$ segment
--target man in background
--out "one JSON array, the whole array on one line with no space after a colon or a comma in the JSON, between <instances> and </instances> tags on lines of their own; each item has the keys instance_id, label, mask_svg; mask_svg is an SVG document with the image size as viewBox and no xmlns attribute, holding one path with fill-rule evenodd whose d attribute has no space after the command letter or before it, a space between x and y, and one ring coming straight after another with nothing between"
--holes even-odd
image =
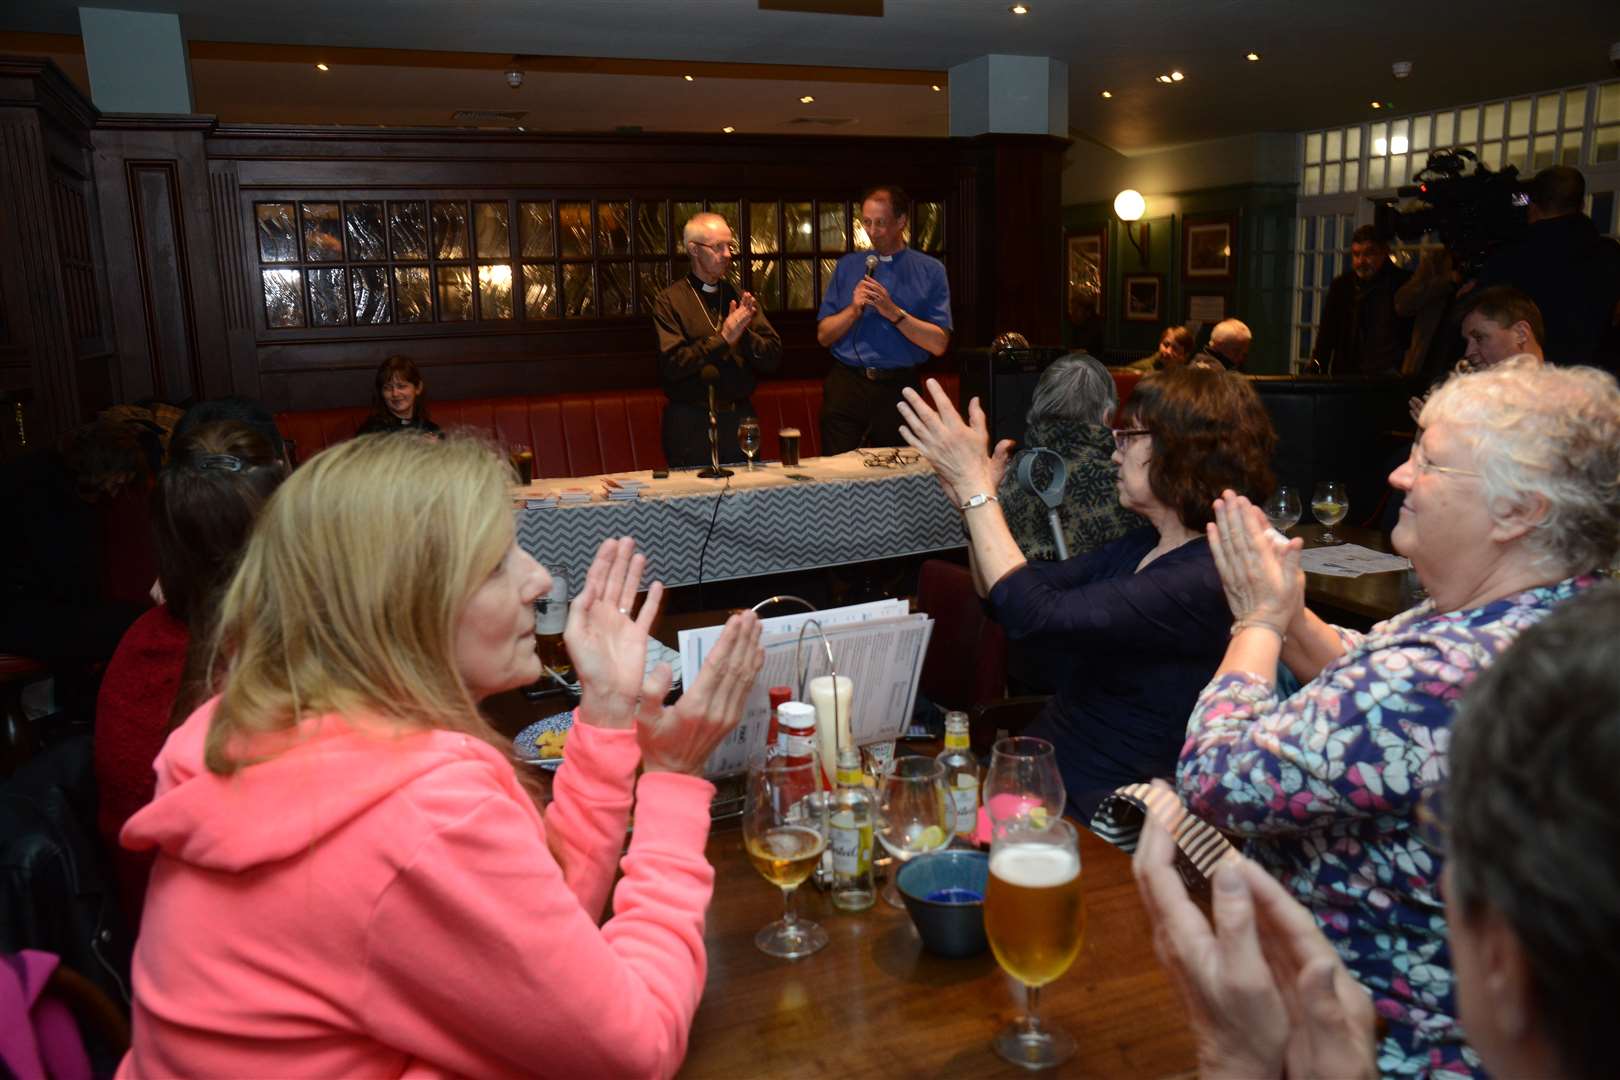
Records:
<instances>
[{"instance_id":1,"label":"man in background","mask_svg":"<svg viewBox=\"0 0 1620 1080\"><path fill-rule=\"evenodd\" d=\"M1398 373L1411 340L1411 322L1397 314L1393 295L1411 275L1391 263L1389 248L1371 225L1359 227L1353 234L1351 246L1352 270L1333 279L1324 302L1322 316L1312 354L1326 372L1335 375Z\"/></svg>"},{"instance_id":2,"label":"man in background","mask_svg":"<svg viewBox=\"0 0 1620 1080\"><path fill-rule=\"evenodd\" d=\"M1234 318L1224 320L1216 324L1204 349L1192 358L1191 365L1195 367L1206 367L1219 370L1241 370L1245 363L1252 343L1252 333L1245 323Z\"/></svg>"},{"instance_id":3,"label":"man in background","mask_svg":"<svg viewBox=\"0 0 1620 1080\"><path fill-rule=\"evenodd\" d=\"M947 351L952 327L949 287L943 263L906 245L905 234L909 224L909 197L897 186L881 186L868 191L861 202L861 220L873 249L842 255L826 288L818 316L817 339L835 358L825 382L820 427L822 454L835 455L863 446L900 446L898 405L904 386L918 387L915 367Z\"/></svg>"}]
</instances>

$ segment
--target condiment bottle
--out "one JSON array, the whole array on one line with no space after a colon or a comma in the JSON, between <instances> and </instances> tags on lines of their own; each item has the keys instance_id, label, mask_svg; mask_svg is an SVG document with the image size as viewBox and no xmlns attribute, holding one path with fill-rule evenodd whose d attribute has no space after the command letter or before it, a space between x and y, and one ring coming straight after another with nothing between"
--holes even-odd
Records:
<instances>
[{"instance_id":1,"label":"condiment bottle","mask_svg":"<svg viewBox=\"0 0 1620 1080\"><path fill-rule=\"evenodd\" d=\"M768 689L769 711L769 723L766 741L766 758L776 757L781 747L780 725L777 711L781 705L792 698L792 688L784 686L773 686Z\"/></svg>"},{"instance_id":2,"label":"condiment bottle","mask_svg":"<svg viewBox=\"0 0 1620 1080\"><path fill-rule=\"evenodd\" d=\"M779 727L779 756L785 759L788 765L808 764L816 759L817 747L816 715L814 707L807 703L789 700L783 703L776 710Z\"/></svg>"}]
</instances>

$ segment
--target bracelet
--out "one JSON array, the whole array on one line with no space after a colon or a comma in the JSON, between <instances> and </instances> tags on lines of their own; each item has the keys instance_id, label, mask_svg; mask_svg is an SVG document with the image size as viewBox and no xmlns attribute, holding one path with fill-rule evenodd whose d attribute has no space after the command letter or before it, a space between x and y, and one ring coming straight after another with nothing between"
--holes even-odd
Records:
<instances>
[{"instance_id":1,"label":"bracelet","mask_svg":"<svg viewBox=\"0 0 1620 1080\"><path fill-rule=\"evenodd\" d=\"M889 320L891 324L897 326L906 319L908 313L902 309L901 310L899 317Z\"/></svg>"},{"instance_id":2,"label":"bracelet","mask_svg":"<svg viewBox=\"0 0 1620 1080\"><path fill-rule=\"evenodd\" d=\"M1234 622L1231 627L1230 635L1234 637L1244 630L1252 628L1262 628L1268 630L1277 636L1280 642L1286 641L1286 635L1284 631L1265 621L1254 619L1242 619Z\"/></svg>"}]
</instances>

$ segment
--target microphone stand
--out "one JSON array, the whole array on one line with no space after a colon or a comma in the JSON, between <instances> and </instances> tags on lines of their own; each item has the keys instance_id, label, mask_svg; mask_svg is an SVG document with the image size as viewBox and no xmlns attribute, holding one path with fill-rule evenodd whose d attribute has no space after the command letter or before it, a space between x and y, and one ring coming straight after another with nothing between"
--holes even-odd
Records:
<instances>
[{"instance_id":1,"label":"microphone stand","mask_svg":"<svg viewBox=\"0 0 1620 1080\"><path fill-rule=\"evenodd\" d=\"M724 478L734 476L733 471L721 467L719 458L718 435L718 422L716 406L715 386L711 382L708 387L708 416L709 438L711 453L711 465L696 474L701 478Z\"/></svg>"}]
</instances>

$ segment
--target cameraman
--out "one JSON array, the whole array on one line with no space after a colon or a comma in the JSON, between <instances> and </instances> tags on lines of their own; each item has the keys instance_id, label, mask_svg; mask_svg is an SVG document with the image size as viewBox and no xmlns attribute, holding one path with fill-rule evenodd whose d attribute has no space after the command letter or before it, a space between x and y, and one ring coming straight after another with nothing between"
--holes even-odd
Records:
<instances>
[{"instance_id":1,"label":"cameraman","mask_svg":"<svg viewBox=\"0 0 1620 1080\"><path fill-rule=\"evenodd\" d=\"M1391 262L1388 246L1373 225L1364 225L1353 232L1351 245L1352 271L1334 278L1324 301L1321 321L1312 354L1326 372L1334 375L1389 374L1400 371L1411 340L1411 321L1396 312L1395 293L1411 275Z\"/></svg>"},{"instance_id":2,"label":"cameraman","mask_svg":"<svg viewBox=\"0 0 1620 1080\"><path fill-rule=\"evenodd\" d=\"M1587 364L1615 372L1620 360L1615 351L1614 323L1620 304L1620 245L1602 235L1584 212L1585 177L1572 167L1556 166L1540 171L1529 184L1528 229L1523 239L1500 249L1488 258L1476 283L1479 288L1505 284L1514 286L1530 296L1542 313L1546 330L1545 350L1548 361L1564 365Z\"/></svg>"}]
</instances>

